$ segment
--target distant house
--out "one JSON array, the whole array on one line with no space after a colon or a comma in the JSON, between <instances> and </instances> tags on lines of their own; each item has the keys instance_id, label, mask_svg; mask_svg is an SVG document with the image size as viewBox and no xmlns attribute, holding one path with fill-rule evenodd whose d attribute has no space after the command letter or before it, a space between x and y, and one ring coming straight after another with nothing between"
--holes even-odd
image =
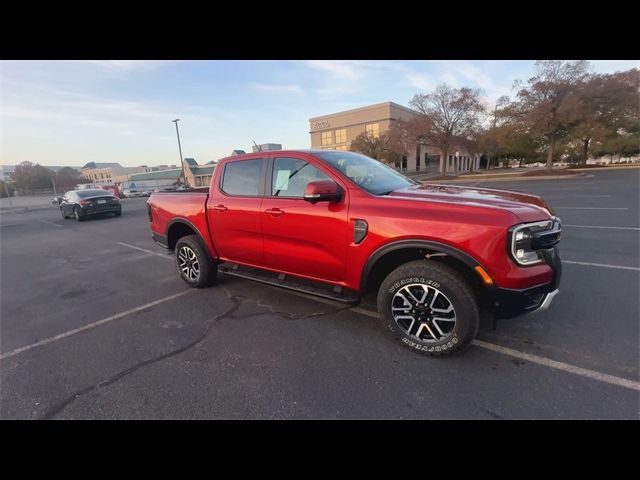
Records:
<instances>
[{"instance_id":1,"label":"distant house","mask_svg":"<svg viewBox=\"0 0 640 480\"><path fill-rule=\"evenodd\" d=\"M239 155L244 155L246 152L243 150L233 150L231 154L232 156Z\"/></svg>"},{"instance_id":2,"label":"distant house","mask_svg":"<svg viewBox=\"0 0 640 480\"><path fill-rule=\"evenodd\" d=\"M89 162L80 169L83 176L87 181L96 185L106 185L121 184L127 181L129 176L134 173L146 172L149 168L144 166L134 167L124 167L116 162Z\"/></svg>"},{"instance_id":3,"label":"distant house","mask_svg":"<svg viewBox=\"0 0 640 480\"><path fill-rule=\"evenodd\" d=\"M143 190L153 188L166 188L171 187L178 183L183 183L182 170L181 168L175 168L169 169L148 172L138 173L131 174L126 182L122 183L122 189Z\"/></svg>"},{"instance_id":4,"label":"distant house","mask_svg":"<svg viewBox=\"0 0 640 480\"><path fill-rule=\"evenodd\" d=\"M282 150L282 144L272 143L267 143L256 146L255 145L252 147L252 151L255 152L261 151L262 152L267 151L271 151Z\"/></svg>"},{"instance_id":5,"label":"distant house","mask_svg":"<svg viewBox=\"0 0 640 480\"><path fill-rule=\"evenodd\" d=\"M11 179L11 175L15 170L15 165L0 165L0 180L6 181L10 181Z\"/></svg>"}]
</instances>

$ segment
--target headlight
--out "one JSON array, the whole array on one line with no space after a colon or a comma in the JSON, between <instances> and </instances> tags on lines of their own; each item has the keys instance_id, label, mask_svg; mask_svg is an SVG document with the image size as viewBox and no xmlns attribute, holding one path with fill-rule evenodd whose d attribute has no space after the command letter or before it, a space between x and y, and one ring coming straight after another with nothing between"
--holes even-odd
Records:
<instances>
[{"instance_id":1,"label":"headlight","mask_svg":"<svg viewBox=\"0 0 640 480\"><path fill-rule=\"evenodd\" d=\"M560 239L561 224L559 219L554 217L550 220L514 226L510 230L510 243L509 248L510 254L516 263L523 265L534 265L542 262L542 254L540 250L546 248L550 248L557 243Z\"/></svg>"}]
</instances>

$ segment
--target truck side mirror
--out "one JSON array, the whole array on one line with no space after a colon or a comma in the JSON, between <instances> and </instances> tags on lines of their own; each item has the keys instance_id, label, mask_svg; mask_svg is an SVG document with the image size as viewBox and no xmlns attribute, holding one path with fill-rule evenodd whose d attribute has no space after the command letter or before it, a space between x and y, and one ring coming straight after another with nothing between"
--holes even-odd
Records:
<instances>
[{"instance_id":1,"label":"truck side mirror","mask_svg":"<svg viewBox=\"0 0 640 480\"><path fill-rule=\"evenodd\" d=\"M321 180L308 183L304 192L303 199L308 202L314 204L320 201L338 202L342 197L342 193L340 188L333 180Z\"/></svg>"}]
</instances>

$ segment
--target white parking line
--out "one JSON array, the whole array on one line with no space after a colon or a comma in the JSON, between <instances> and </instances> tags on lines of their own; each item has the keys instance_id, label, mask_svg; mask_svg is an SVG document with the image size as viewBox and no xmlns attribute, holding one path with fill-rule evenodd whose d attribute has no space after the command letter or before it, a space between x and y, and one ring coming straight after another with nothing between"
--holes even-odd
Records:
<instances>
[{"instance_id":1,"label":"white parking line","mask_svg":"<svg viewBox=\"0 0 640 480\"><path fill-rule=\"evenodd\" d=\"M563 206L555 206L552 208L557 209L563 209L584 210L629 210L629 208L625 207L585 207Z\"/></svg>"},{"instance_id":2,"label":"white parking line","mask_svg":"<svg viewBox=\"0 0 640 480\"><path fill-rule=\"evenodd\" d=\"M153 251L123 242L117 242L117 244L123 246L140 251L158 256L164 258L168 259L172 259L172 257L168 255Z\"/></svg>"},{"instance_id":3,"label":"white parking line","mask_svg":"<svg viewBox=\"0 0 640 480\"><path fill-rule=\"evenodd\" d=\"M472 343L473 345L499 353L529 361L545 366L565 371L577 375L639 391L640 391L640 382L635 381L575 366L562 362L557 361L544 357L534 355L480 340L475 339ZM356 307L349 310L375 318L379 318L377 313L358 307Z\"/></svg>"},{"instance_id":4,"label":"white parking line","mask_svg":"<svg viewBox=\"0 0 640 480\"><path fill-rule=\"evenodd\" d=\"M478 340L475 340L471 343L477 346L500 353L518 358L549 367L561 370L581 376L635 390L640 392L640 382L635 381L575 366L543 357L522 352L509 348Z\"/></svg>"},{"instance_id":5,"label":"white parking line","mask_svg":"<svg viewBox=\"0 0 640 480\"><path fill-rule=\"evenodd\" d=\"M608 226L604 226L582 225L576 225L562 224L562 227L580 228L599 229L604 229L625 230L629 230L640 231L640 227L626 227Z\"/></svg>"},{"instance_id":6,"label":"white parking line","mask_svg":"<svg viewBox=\"0 0 640 480\"><path fill-rule=\"evenodd\" d=\"M566 260L563 259L562 262L564 264L571 264L589 266L606 268L619 269L625 270L640 271L640 267L633 267L618 265L604 264L596 263L582 262Z\"/></svg>"},{"instance_id":7,"label":"white parking line","mask_svg":"<svg viewBox=\"0 0 640 480\"><path fill-rule=\"evenodd\" d=\"M62 228L62 225L47 221L43 220L37 220L38 222L54 226L60 228Z\"/></svg>"},{"instance_id":8,"label":"white parking line","mask_svg":"<svg viewBox=\"0 0 640 480\"><path fill-rule=\"evenodd\" d=\"M171 300L182 296L195 290L189 289L146 304L111 316L69 331L41 340L32 344L21 347L0 355L0 360L6 359L37 347L57 341L96 327L124 317L131 314Z\"/></svg>"},{"instance_id":9,"label":"white parking line","mask_svg":"<svg viewBox=\"0 0 640 480\"><path fill-rule=\"evenodd\" d=\"M579 194L570 194L571 197L578 197L599 198L610 198L613 196L611 195L599 195ZM550 192L545 194L544 193L544 198L554 196L565 197L570 195L565 195L561 193Z\"/></svg>"}]
</instances>

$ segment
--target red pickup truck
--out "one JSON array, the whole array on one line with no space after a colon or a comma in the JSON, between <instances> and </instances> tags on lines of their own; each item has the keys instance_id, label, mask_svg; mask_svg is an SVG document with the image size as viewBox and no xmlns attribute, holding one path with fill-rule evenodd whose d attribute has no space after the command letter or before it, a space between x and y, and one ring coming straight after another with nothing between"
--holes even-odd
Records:
<instances>
[{"instance_id":1,"label":"red pickup truck","mask_svg":"<svg viewBox=\"0 0 640 480\"><path fill-rule=\"evenodd\" d=\"M407 346L420 353L436 356L461 350L473 340L478 329L480 310L486 309L501 319L548 307L558 290L562 267L556 246L561 236L561 222L541 197L516 192L472 187L417 183L375 160L355 152L320 150L258 152L219 160L210 187L179 192L151 194L147 205L153 240L174 253L178 273L188 285L199 288L211 284L220 272L349 303L357 303L367 293L377 294L377 309L386 326Z\"/></svg>"}]
</instances>

